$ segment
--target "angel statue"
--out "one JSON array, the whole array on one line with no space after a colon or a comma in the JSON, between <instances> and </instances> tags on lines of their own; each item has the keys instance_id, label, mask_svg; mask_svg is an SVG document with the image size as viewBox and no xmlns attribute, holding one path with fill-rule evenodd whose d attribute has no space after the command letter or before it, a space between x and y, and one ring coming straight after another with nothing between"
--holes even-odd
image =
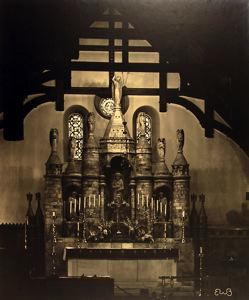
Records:
<instances>
[{"instance_id":1,"label":"angel statue","mask_svg":"<svg viewBox=\"0 0 249 300\"><path fill-rule=\"evenodd\" d=\"M50 134L49 139L50 137L51 152L57 152L58 138L58 130L57 128L53 128L50 130Z\"/></svg>"},{"instance_id":2,"label":"angel statue","mask_svg":"<svg viewBox=\"0 0 249 300\"><path fill-rule=\"evenodd\" d=\"M144 136L145 135L145 131L146 119L145 114L142 112L140 112L138 116L138 128L141 134L142 135Z\"/></svg>"},{"instance_id":3,"label":"angel statue","mask_svg":"<svg viewBox=\"0 0 249 300\"><path fill-rule=\"evenodd\" d=\"M164 138L160 139L162 138L158 138L157 147L157 151L159 158L160 161L164 161L165 160L166 146L166 142Z\"/></svg>"},{"instance_id":4,"label":"angel statue","mask_svg":"<svg viewBox=\"0 0 249 300\"><path fill-rule=\"evenodd\" d=\"M116 107L120 107L121 103L122 93L123 83L121 77L122 76L118 76L114 75L114 77L112 79L113 84L112 85L112 97L114 100L115 105Z\"/></svg>"},{"instance_id":5,"label":"angel statue","mask_svg":"<svg viewBox=\"0 0 249 300\"><path fill-rule=\"evenodd\" d=\"M71 160L75 159L76 158L76 154L77 146L76 139L74 137L70 137L69 142L69 155Z\"/></svg>"},{"instance_id":6,"label":"angel statue","mask_svg":"<svg viewBox=\"0 0 249 300\"><path fill-rule=\"evenodd\" d=\"M178 149L178 153L182 153L183 152L184 140L184 130L182 129L177 129L177 133Z\"/></svg>"},{"instance_id":7,"label":"angel statue","mask_svg":"<svg viewBox=\"0 0 249 300\"><path fill-rule=\"evenodd\" d=\"M94 131L95 127L95 116L93 112L91 112L90 114L89 112L88 119L89 132L91 135Z\"/></svg>"}]
</instances>

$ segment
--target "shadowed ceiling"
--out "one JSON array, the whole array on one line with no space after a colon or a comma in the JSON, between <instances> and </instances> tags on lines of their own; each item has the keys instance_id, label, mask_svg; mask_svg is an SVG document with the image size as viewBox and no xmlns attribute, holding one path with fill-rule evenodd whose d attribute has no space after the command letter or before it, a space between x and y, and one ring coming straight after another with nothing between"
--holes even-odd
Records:
<instances>
[{"instance_id":1,"label":"shadowed ceiling","mask_svg":"<svg viewBox=\"0 0 249 300\"><path fill-rule=\"evenodd\" d=\"M28 107L24 107L24 101L28 94L39 93L42 82L52 79L56 79L56 87L49 93L50 101L54 101L56 110L63 110L63 94L71 90L70 81L71 59L77 59L79 52L79 37L104 37L111 33L104 30L95 30L89 29L90 24L101 17L106 8L115 9L119 11L123 19L132 24L136 29L135 34L141 38L149 41L153 47L168 64L159 67L159 71L175 70L181 74L181 94L186 96L205 99L205 114L199 118L207 137L212 137L214 128L220 130L235 140L245 151L249 154L248 95L248 0L209 0L204 1L178 0L121 0L117 1L85 0L30 1L2 0L0 9L1 13L0 92L0 109L1 113L0 128L4 128L4 139L9 140L19 140L23 138L23 120L28 112L44 101L39 99ZM167 103L180 103L179 95L163 93L159 87L160 105L158 109L165 112ZM218 112L221 117L231 126L229 130L217 127L213 118L214 111ZM130 38L130 30L123 29L118 33L125 38ZM118 65L108 66L108 71L114 72ZM186 107L198 116L198 111L193 107ZM124 62L120 68L128 69L128 63ZM82 70L89 68L84 62L81 66ZM52 71L46 75L42 72L47 69ZM127 94L136 92L127 90ZM93 68L98 67L97 63Z\"/></svg>"}]
</instances>

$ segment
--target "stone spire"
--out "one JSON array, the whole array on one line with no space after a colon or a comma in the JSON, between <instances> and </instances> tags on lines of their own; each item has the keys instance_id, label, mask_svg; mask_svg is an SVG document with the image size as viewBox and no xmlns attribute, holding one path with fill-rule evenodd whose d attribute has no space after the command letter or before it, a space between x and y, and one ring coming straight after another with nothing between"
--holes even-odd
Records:
<instances>
[{"instance_id":1,"label":"stone spire","mask_svg":"<svg viewBox=\"0 0 249 300\"><path fill-rule=\"evenodd\" d=\"M188 175L188 171L189 164L188 163L183 153L184 141L184 130L182 129L178 129L177 132L177 154L175 159L173 163L173 175L176 175L174 171L178 171L177 170L179 166L184 166L184 172L186 172L187 174L181 174L184 175Z\"/></svg>"},{"instance_id":2,"label":"stone spire","mask_svg":"<svg viewBox=\"0 0 249 300\"><path fill-rule=\"evenodd\" d=\"M126 138L130 139L131 137L127 127L126 124L123 114L121 110L122 87L123 86L122 81L120 76L114 76L112 80L113 81L112 90L112 96L114 100L114 109L113 114L109 122L104 135L104 139L115 138ZM124 132L126 132L126 136L125 137Z\"/></svg>"},{"instance_id":3,"label":"stone spire","mask_svg":"<svg viewBox=\"0 0 249 300\"><path fill-rule=\"evenodd\" d=\"M51 153L46 163L46 175L57 175L61 174L62 170L62 164L57 152L58 144L58 129L56 128L52 128L50 131L50 133L49 137L51 149Z\"/></svg>"},{"instance_id":4,"label":"stone spire","mask_svg":"<svg viewBox=\"0 0 249 300\"><path fill-rule=\"evenodd\" d=\"M83 157L83 174L86 175L94 175L98 176L99 174L99 149L95 139L94 133L95 125L95 116L93 112L90 112L88 116L88 123L89 135L88 139L84 148Z\"/></svg>"},{"instance_id":5,"label":"stone spire","mask_svg":"<svg viewBox=\"0 0 249 300\"><path fill-rule=\"evenodd\" d=\"M157 164L156 163L155 175L166 175L170 173L167 166L165 161L166 147L166 142L165 138L158 138L157 144L157 148L158 160L159 160Z\"/></svg>"},{"instance_id":6,"label":"stone spire","mask_svg":"<svg viewBox=\"0 0 249 300\"><path fill-rule=\"evenodd\" d=\"M112 80L113 81L112 88L112 96L114 100L114 109L113 114L107 126L104 136L100 141L100 144L102 153L112 153L119 154L117 153L124 154L135 153L135 145L134 141L131 137L127 127L127 124L123 115L121 108L122 89L123 85L122 81L120 76L114 76Z\"/></svg>"}]
</instances>

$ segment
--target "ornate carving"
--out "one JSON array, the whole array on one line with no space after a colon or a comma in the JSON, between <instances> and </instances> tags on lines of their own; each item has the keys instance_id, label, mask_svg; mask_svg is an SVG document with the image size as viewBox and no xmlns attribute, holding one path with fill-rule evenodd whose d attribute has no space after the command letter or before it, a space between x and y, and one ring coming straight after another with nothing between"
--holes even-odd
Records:
<instances>
[{"instance_id":1,"label":"ornate carving","mask_svg":"<svg viewBox=\"0 0 249 300\"><path fill-rule=\"evenodd\" d=\"M49 136L51 148L51 153L53 152L57 152L58 138L58 130L57 128L53 128L50 130L50 134Z\"/></svg>"},{"instance_id":2,"label":"ornate carving","mask_svg":"<svg viewBox=\"0 0 249 300\"><path fill-rule=\"evenodd\" d=\"M138 116L138 130L140 131L140 135L143 136L145 136L145 131L146 121L146 117L144 112L140 112Z\"/></svg>"},{"instance_id":3,"label":"ornate carving","mask_svg":"<svg viewBox=\"0 0 249 300\"><path fill-rule=\"evenodd\" d=\"M70 160L74 160L76 157L77 143L75 138L73 137L72 136L69 140L69 154Z\"/></svg>"},{"instance_id":4,"label":"ornate carving","mask_svg":"<svg viewBox=\"0 0 249 300\"><path fill-rule=\"evenodd\" d=\"M121 103L122 93L123 83L121 77L115 75L112 79L113 84L112 85L112 97L114 100L114 107L120 107Z\"/></svg>"},{"instance_id":5,"label":"ornate carving","mask_svg":"<svg viewBox=\"0 0 249 300\"><path fill-rule=\"evenodd\" d=\"M164 138L160 139L162 138L158 138L157 147L157 151L159 158L160 161L163 162L165 161L166 145L166 140Z\"/></svg>"},{"instance_id":6,"label":"ornate carving","mask_svg":"<svg viewBox=\"0 0 249 300\"><path fill-rule=\"evenodd\" d=\"M178 149L178 153L182 153L183 152L184 140L184 130L182 129L177 129L177 133Z\"/></svg>"},{"instance_id":7,"label":"ornate carving","mask_svg":"<svg viewBox=\"0 0 249 300\"><path fill-rule=\"evenodd\" d=\"M88 116L88 120L89 134L93 134L95 129L95 114L92 112L90 112Z\"/></svg>"}]
</instances>

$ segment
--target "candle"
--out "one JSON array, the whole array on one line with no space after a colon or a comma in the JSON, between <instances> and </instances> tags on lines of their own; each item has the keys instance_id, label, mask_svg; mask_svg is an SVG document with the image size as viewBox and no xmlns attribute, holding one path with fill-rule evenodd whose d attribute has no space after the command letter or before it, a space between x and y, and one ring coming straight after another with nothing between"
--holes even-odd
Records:
<instances>
[{"instance_id":1,"label":"candle","mask_svg":"<svg viewBox=\"0 0 249 300\"><path fill-rule=\"evenodd\" d=\"M77 223L77 229L79 232L79 225L80 225L78 221Z\"/></svg>"},{"instance_id":2,"label":"candle","mask_svg":"<svg viewBox=\"0 0 249 300\"><path fill-rule=\"evenodd\" d=\"M55 212L53 210L52 215L54 218L55 216Z\"/></svg>"},{"instance_id":3,"label":"candle","mask_svg":"<svg viewBox=\"0 0 249 300\"><path fill-rule=\"evenodd\" d=\"M85 210L86 206L86 197L84 197L84 203L83 201L84 208Z\"/></svg>"},{"instance_id":4,"label":"candle","mask_svg":"<svg viewBox=\"0 0 249 300\"><path fill-rule=\"evenodd\" d=\"M184 219L185 215L185 210L183 210L182 212L182 216Z\"/></svg>"},{"instance_id":5,"label":"candle","mask_svg":"<svg viewBox=\"0 0 249 300\"><path fill-rule=\"evenodd\" d=\"M200 248L200 254L204 253L203 252L203 248L201 246Z\"/></svg>"},{"instance_id":6,"label":"candle","mask_svg":"<svg viewBox=\"0 0 249 300\"><path fill-rule=\"evenodd\" d=\"M69 204L70 202L70 216L72 212L72 203L71 198Z\"/></svg>"},{"instance_id":7,"label":"candle","mask_svg":"<svg viewBox=\"0 0 249 300\"><path fill-rule=\"evenodd\" d=\"M160 213L162 213L162 202L160 202Z\"/></svg>"},{"instance_id":8,"label":"candle","mask_svg":"<svg viewBox=\"0 0 249 300\"><path fill-rule=\"evenodd\" d=\"M151 206L152 210L154 206L153 200L154 201L152 196L151 201Z\"/></svg>"},{"instance_id":9,"label":"candle","mask_svg":"<svg viewBox=\"0 0 249 300\"><path fill-rule=\"evenodd\" d=\"M79 196L79 212L81 209L81 196Z\"/></svg>"},{"instance_id":10,"label":"candle","mask_svg":"<svg viewBox=\"0 0 249 300\"><path fill-rule=\"evenodd\" d=\"M164 210L165 216L166 218L167 208L167 207L165 203L164 206Z\"/></svg>"},{"instance_id":11,"label":"candle","mask_svg":"<svg viewBox=\"0 0 249 300\"><path fill-rule=\"evenodd\" d=\"M158 200L156 200L156 210L158 213Z\"/></svg>"},{"instance_id":12,"label":"candle","mask_svg":"<svg viewBox=\"0 0 249 300\"><path fill-rule=\"evenodd\" d=\"M100 193L98 197L99 199L99 208L101 205L101 198Z\"/></svg>"},{"instance_id":13,"label":"candle","mask_svg":"<svg viewBox=\"0 0 249 300\"><path fill-rule=\"evenodd\" d=\"M77 207L76 206L76 201L78 200L74 199L74 210L76 214Z\"/></svg>"},{"instance_id":14,"label":"candle","mask_svg":"<svg viewBox=\"0 0 249 300\"><path fill-rule=\"evenodd\" d=\"M93 203L93 207L95 207L95 196L94 194Z\"/></svg>"},{"instance_id":15,"label":"candle","mask_svg":"<svg viewBox=\"0 0 249 300\"><path fill-rule=\"evenodd\" d=\"M139 205L139 192L138 194L137 197L138 195L137 201L138 207Z\"/></svg>"},{"instance_id":16,"label":"candle","mask_svg":"<svg viewBox=\"0 0 249 300\"><path fill-rule=\"evenodd\" d=\"M149 205L148 206L149 203L149 196L147 194L147 208Z\"/></svg>"}]
</instances>

